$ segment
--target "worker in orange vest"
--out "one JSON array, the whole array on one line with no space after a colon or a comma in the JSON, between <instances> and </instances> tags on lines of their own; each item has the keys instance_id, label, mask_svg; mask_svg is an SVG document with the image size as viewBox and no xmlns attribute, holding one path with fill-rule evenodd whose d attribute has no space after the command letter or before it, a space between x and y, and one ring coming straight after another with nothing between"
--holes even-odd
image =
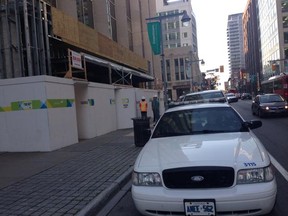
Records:
<instances>
[{"instance_id":1,"label":"worker in orange vest","mask_svg":"<svg viewBox=\"0 0 288 216\"><path fill-rule=\"evenodd\" d=\"M145 98L143 95L141 102L140 100L139 106L141 113L141 117L143 118L147 118L148 103L147 103Z\"/></svg>"}]
</instances>

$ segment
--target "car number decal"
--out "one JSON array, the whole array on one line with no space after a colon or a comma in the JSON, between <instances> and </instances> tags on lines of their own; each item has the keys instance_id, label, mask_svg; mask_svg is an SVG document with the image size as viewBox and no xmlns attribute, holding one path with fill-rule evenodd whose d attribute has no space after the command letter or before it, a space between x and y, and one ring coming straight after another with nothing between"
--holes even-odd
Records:
<instances>
[{"instance_id":1,"label":"car number decal","mask_svg":"<svg viewBox=\"0 0 288 216\"><path fill-rule=\"evenodd\" d=\"M244 163L244 166L247 167L252 167L257 166L255 162L250 162L248 163Z\"/></svg>"}]
</instances>

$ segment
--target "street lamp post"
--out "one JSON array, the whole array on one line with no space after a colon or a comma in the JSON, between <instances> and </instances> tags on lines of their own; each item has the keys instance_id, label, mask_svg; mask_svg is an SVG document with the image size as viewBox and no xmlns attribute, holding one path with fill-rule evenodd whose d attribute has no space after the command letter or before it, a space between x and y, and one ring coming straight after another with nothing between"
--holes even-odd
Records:
<instances>
[{"instance_id":1,"label":"street lamp post","mask_svg":"<svg viewBox=\"0 0 288 216\"><path fill-rule=\"evenodd\" d=\"M205 63L203 59L200 59L196 60L189 60L190 72L191 73L190 76L190 92L193 92L193 71L192 68L193 70L192 63L198 62L201 62L201 65L204 65Z\"/></svg>"},{"instance_id":2,"label":"street lamp post","mask_svg":"<svg viewBox=\"0 0 288 216\"><path fill-rule=\"evenodd\" d=\"M162 79L164 91L164 106L166 111L168 108L168 100L167 79L165 69L165 63L164 46L162 30L162 20L169 18L182 16L181 20L184 26L187 23L189 23L191 19L188 15L186 11L185 10L182 12L178 13L155 17L147 18L146 21L150 21L155 20L159 22L160 22L160 35L161 57L161 67Z\"/></svg>"}]
</instances>

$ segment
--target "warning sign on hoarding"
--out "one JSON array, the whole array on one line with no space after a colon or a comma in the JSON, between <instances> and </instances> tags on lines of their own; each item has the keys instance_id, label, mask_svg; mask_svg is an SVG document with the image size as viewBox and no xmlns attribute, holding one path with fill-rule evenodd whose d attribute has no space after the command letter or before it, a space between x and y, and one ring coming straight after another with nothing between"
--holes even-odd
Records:
<instances>
[{"instance_id":1,"label":"warning sign on hoarding","mask_svg":"<svg viewBox=\"0 0 288 216\"><path fill-rule=\"evenodd\" d=\"M72 57L72 67L80 69L83 69L82 62L81 54L74 51L71 51Z\"/></svg>"}]
</instances>

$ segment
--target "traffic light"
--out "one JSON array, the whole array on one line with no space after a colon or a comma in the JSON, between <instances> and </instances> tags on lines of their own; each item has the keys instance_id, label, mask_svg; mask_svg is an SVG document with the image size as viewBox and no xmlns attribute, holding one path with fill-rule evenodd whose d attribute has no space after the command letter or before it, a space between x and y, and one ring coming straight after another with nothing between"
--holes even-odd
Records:
<instances>
[{"instance_id":1,"label":"traffic light","mask_svg":"<svg viewBox=\"0 0 288 216\"><path fill-rule=\"evenodd\" d=\"M224 72L224 66L222 64L220 67L220 72Z\"/></svg>"},{"instance_id":2,"label":"traffic light","mask_svg":"<svg viewBox=\"0 0 288 216\"><path fill-rule=\"evenodd\" d=\"M277 67L277 65L276 64L272 64L272 71L276 71Z\"/></svg>"}]
</instances>

